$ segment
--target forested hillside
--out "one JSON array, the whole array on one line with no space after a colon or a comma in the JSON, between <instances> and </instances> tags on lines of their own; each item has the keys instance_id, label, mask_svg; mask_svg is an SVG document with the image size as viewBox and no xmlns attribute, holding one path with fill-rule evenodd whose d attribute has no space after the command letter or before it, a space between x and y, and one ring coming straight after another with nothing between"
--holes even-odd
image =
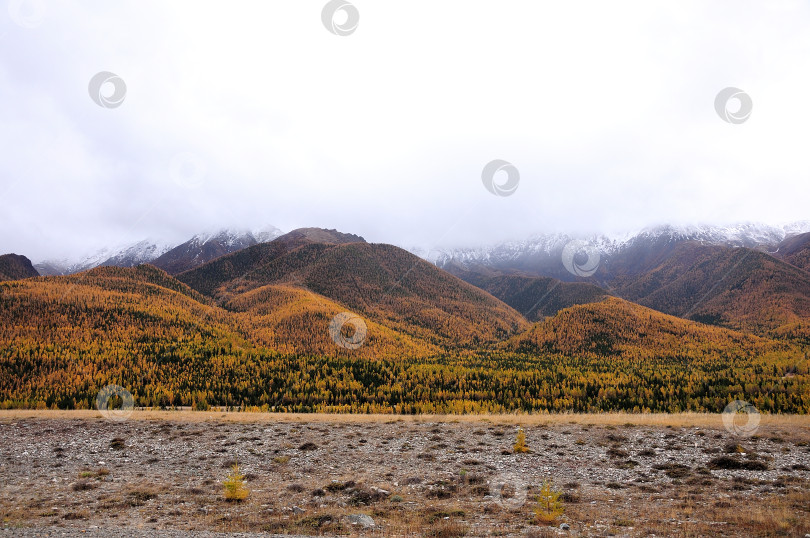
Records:
<instances>
[{"instance_id":1,"label":"forested hillside","mask_svg":"<svg viewBox=\"0 0 810 538\"><path fill-rule=\"evenodd\" d=\"M730 400L745 399L762 411L810 412L810 376L805 349L797 340L777 341L678 319L616 299L568 308L546 321L502 340L473 347L449 327L439 346L430 331L427 338L397 330L402 317L367 319L368 337L357 350L336 346L327 328L332 316L348 307L301 286L276 284L260 286L233 296L220 306L154 267L142 266L133 269L103 268L68 277L48 277L0 283L0 404L4 407L88 408L104 385L119 384L132 393L138 406L221 405L292 411L391 412L611 411L721 411ZM467 291L466 283L453 293L460 297Z\"/></svg>"},{"instance_id":2,"label":"forested hillside","mask_svg":"<svg viewBox=\"0 0 810 538\"><path fill-rule=\"evenodd\" d=\"M753 249L705 246L694 243L683 243L662 263L640 277L624 282L616 282L619 296L669 314L725 327L765 334L786 325L810 319L810 273Z\"/></svg>"},{"instance_id":3,"label":"forested hillside","mask_svg":"<svg viewBox=\"0 0 810 538\"><path fill-rule=\"evenodd\" d=\"M308 241L295 235L291 238L284 236L268 244L258 245L218 259L197 269L182 274L177 277L193 288L226 304L237 296L266 285L278 285L308 290L342 305L345 310L350 310L404 333L437 345L472 348L501 340L528 328L528 323L518 312L494 297L398 247L360 242L324 243Z\"/></svg>"}]
</instances>

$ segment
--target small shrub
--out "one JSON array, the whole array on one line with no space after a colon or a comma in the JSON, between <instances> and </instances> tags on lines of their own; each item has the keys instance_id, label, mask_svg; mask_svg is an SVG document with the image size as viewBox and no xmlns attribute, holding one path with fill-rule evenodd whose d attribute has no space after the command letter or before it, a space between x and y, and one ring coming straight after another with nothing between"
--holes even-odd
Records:
<instances>
[{"instance_id":1,"label":"small shrub","mask_svg":"<svg viewBox=\"0 0 810 538\"><path fill-rule=\"evenodd\" d=\"M285 464L289 462L291 458L290 457L285 455L286 456L282 456L274 457L272 461L277 464Z\"/></svg>"},{"instance_id":2,"label":"small shrub","mask_svg":"<svg viewBox=\"0 0 810 538\"><path fill-rule=\"evenodd\" d=\"M535 517L535 521L540 524L550 525L556 523L557 519L563 514L564 509L560 500L561 492L554 489L549 481L544 481L542 488L536 498L537 505L534 509Z\"/></svg>"},{"instance_id":3,"label":"small shrub","mask_svg":"<svg viewBox=\"0 0 810 538\"><path fill-rule=\"evenodd\" d=\"M86 480L80 480L72 485L72 491L84 491L93 489L97 487L95 484Z\"/></svg>"},{"instance_id":4,"label":"small shrub","mask_svg":"<svg viewBox=\"0 0 810 538\"><path fill-rule=\"evenodd\" d=\"M430 510L425 513L425 518L428 523L433 523L454 517L463 517L467 514L464 510L460 509L448 509L446 510Z\"/></svg>"},{"instance_id":5,"label":"small shrub","mask_svg":"<svg viewBox=\"0 0 810 538\"><path fill-rule=\"evenodd\" d=\"M437 538L456 538L466 536L468 531L468 527L462 523L456 522L445 522L427 531L426 536Z\"/></svg>"},{"instance_id":6,"label":"small shrub","mask_svg":"<svg viewBox=\"0 0 810 538\"><path fill-rule=\"evenodd\" d=\"M681 478L688 476L691 472L691 468L682 464L678 464L669 463L665 464L661 464L655 465L652 468L656 470L663 470L667 476L674 479Z\"/></svg>"},{"instance_id":7,"label":"small shrub","mask_svg":"<svg viewBox=\"0 0 810 538\"><path fill-rule=\"evenodd\" d=\"M749 452L749 450L739 444L735 443L731 443L725 446L725 452L729 454L740 453L740 454Z\"/></svg>"},{"instance_id":8,"label":"small shrub","mask_svg":"<svg viewBox=\"0 0 810 538\"><path fill-rule=\"evenodd\" d=\"M355 487L356 483L353 481L349 481L345 482L332 482L323 488L328 491L333 493L343 491Z\"/></svg>"},{"instance_id":9,"label":"small shrub","mask_svg":"<svg viewBox=\"0 0 810 538\"><path fill-rule=\"evenodd\" d=\"M241 474L237 463L234 463L231 471L223 483L224 489L224 496L227 501L234 501L239 502L247 498L249 491L245 485L244 475Z\"/></svg>"},{"instance_id":10,"label":"small shrub","mask_svg":"<svg viewBox=\"0 0 810 538\"><path fill-rule=\"evenodd\" d=\"M132 507L142 506L148 501L157 497L157 491L148 486L129 491L128 495L129 503Z\"/></svg>"},{"instance_id":11,"label":"small shrub","mask_svg":"<svg viewBox=\"0 0 810 538\"><path fill-rule=\"evenodd\" d=\"M385 495L375 490L370 490L363 488L354 490L348 502L349 505L354 506L358 506L369 505L379 501L385 498Z\"/></svg>"},{"instance_id":12,"label":"small shrub","mask_svg":"<svg viewBox=\"0 0 810 538\"><path fill-rule=\"evenodd\" d=\"M764 462L756 460L744 460L735 458L728 456L721 456L716 458L715 458L708 463L708 467L711 469L746 470L753 471L761 471L768 470L768 465Z\"/></svg>"},{"instance_id":13,"label":"small shrub","mask_svg":"<svg viewBox=\"0 0 810 538\"><path fill-rule=\"evenodd\" d=\"M517 432L516 441L513 447L514 453L526 453L530 451L526 443L526 437L525 432L522 427L519 427Z\"/></svg>"},{"instance_id":14,"label":"small shrub","mask_svg":"<svg viewBox=\"0 0 810 538\"><path fill-rule=\"evenodd\" d=\"M304 529L320 529L324 527L329 526L332 531L337 531L342 530L342 526L337 527L333 524L337 522L334 516L327 514L320 514L318 515L307 516L298 520L295 524L298 527Z\"/></svg>"}]
</instances>

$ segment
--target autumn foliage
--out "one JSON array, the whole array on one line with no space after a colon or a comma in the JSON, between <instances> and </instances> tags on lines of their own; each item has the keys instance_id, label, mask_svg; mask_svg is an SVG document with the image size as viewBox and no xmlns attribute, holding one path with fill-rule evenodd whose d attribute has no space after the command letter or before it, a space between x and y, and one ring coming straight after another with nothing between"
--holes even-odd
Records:
<instances>
[{"instance_id":1,"label":"autumn foliage","mask_svg":"<svg viewBox=\"0 0 810 538\"><path fill-rule=\"evenodd\" d=\"M786 339L768 339L685 321L616 299L568 308L540 324L490 318L510 307L442 275L433 294L417 276L431 277L429 267L416 266L414 282L388 264L376 277L369 265L355 289L326 290L327 268L312 269L297 282L219 283L217 297L208 297L151 266L128 269L106 267L67 277L47 277L0 283L0 406L7 408L91 408L101 387L117 384L132 392L136 406L231 406L245 409L308 412L438 413L604 411L721 411L730 400L746 400L762 412L810 412L810 379L805 332L797 328ZM368 337L358 350L336 347L327 330L330 320L341 311L358 311L368 325ZM365 259L376 251L346 245L337 251L352 259ZM364 303L372 294L390 289L391 299Z\"/></svg>"}]
</instances>

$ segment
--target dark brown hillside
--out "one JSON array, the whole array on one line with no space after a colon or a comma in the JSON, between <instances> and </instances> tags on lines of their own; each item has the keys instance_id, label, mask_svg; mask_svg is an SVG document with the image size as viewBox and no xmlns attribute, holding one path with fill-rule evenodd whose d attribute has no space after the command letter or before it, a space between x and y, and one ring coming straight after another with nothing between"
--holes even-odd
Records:
<instances>
[{"instance_id":1,"label":"dark brown hillside","mask_svg":"<svg viewBox=\"0 0 810 538\"><path fill-rule=\"evenodd\" d=\"M0 256L0 281L9 280L15 280L39 276L39 274L33 266L30 260L25 256L14 254L6 254Z\"/></svg>"},{"instance_id":2,"label":"dark brown hillside","mask_svg":"<svg viewBox=\"0 0 810 538\"><path fill-rule=\"evenodd\" d=\"M789 263L806 271L810 271L810 233L807 233L789 238L780 244L776 252L776 256Z\"/></svg>"},{"instance_id":3,"label":"dark brown hillside","mask_svg":"<svg viewBox=\"0 0 810 538\"><path fill-rule=\"evenodd\" d=\"M810 318L810 274L764 253L751 249L701 245L696 243L682 243L657 267L618 289L618 296L672 315L740 330L751 331L762 334L781 326Z\"/></svg>"},{"instance_id":4,"label":"dark brown hillside","mask_svg":"<svg viewBox=\"0 0 810 538\"><path fill-rule=\"evenodd\" d=\"M221 258L177 277L192 287L221 301L229 301L244 293L269 284L299 287L326 297L353 311L398 331L430 341L466 345L503 339L527 327L526 321L514 310L494 297L398 247L361 242L362 238L326 231L329 243L313 242L323 238L322 233L306 230L292 232L265 245L258 245Z\"/></svg>"},{"instance_id":5,"label":"dark brown hillside","mask_svg":"<svg viewBox=\"0 0 810 538\"><path fill-rule=\"evenodd\" d=\"M519 312L530 321L536 321L555 314L562 309L575 305L600 301L611 295L607 291L597 285L585 282L564 282L554 278L517 274L511 274L479 268L475 270L469 270L453 264L449 264L444 267L450 273L498 298Z\"/></svg>"},{"instance_id":6,"label":"dark brown hillside","mask_svg":"<svg viewBox=\"0 0 810 538\"><path fill-rule=\"evenodd\" d=\"M359 242L365 243L364 238L358 235L343 233L333 229L309 228L300 228L283 235L274 240L289 246L299 246L308 243L312 243L333 244L333 245Z\"/></svg>"}]
</instances>

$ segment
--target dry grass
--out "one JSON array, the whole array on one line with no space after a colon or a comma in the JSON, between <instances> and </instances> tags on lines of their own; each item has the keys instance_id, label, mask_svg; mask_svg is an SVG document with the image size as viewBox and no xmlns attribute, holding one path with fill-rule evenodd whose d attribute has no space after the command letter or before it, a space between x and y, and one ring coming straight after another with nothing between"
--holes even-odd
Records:
<instances>
[{"instance_id":1,"label":"dry grass","mask_svg":"<svg viewBox=\"0 0 810 538\"><path fill-rule=\"evenodd\" d=\"M507 426L517 425L530 426L565 424L608 426L714 427L723 428L722 415L709 413L647 414L613 413L595 414L517 414L435 415L330 414L318 413L307 414L285 413L235 412L177 410L146 410L136 409L128 420L160 421L164 420L190 422L274 423L278 422L379 423L394 422L417 423L488 423ZM59 419L104 419L97 410L0 410L0 422L36 418ZM810 415L773 415L761 414L760 428L765 426L810 429Z\"/></svg>"}]
</instances>

